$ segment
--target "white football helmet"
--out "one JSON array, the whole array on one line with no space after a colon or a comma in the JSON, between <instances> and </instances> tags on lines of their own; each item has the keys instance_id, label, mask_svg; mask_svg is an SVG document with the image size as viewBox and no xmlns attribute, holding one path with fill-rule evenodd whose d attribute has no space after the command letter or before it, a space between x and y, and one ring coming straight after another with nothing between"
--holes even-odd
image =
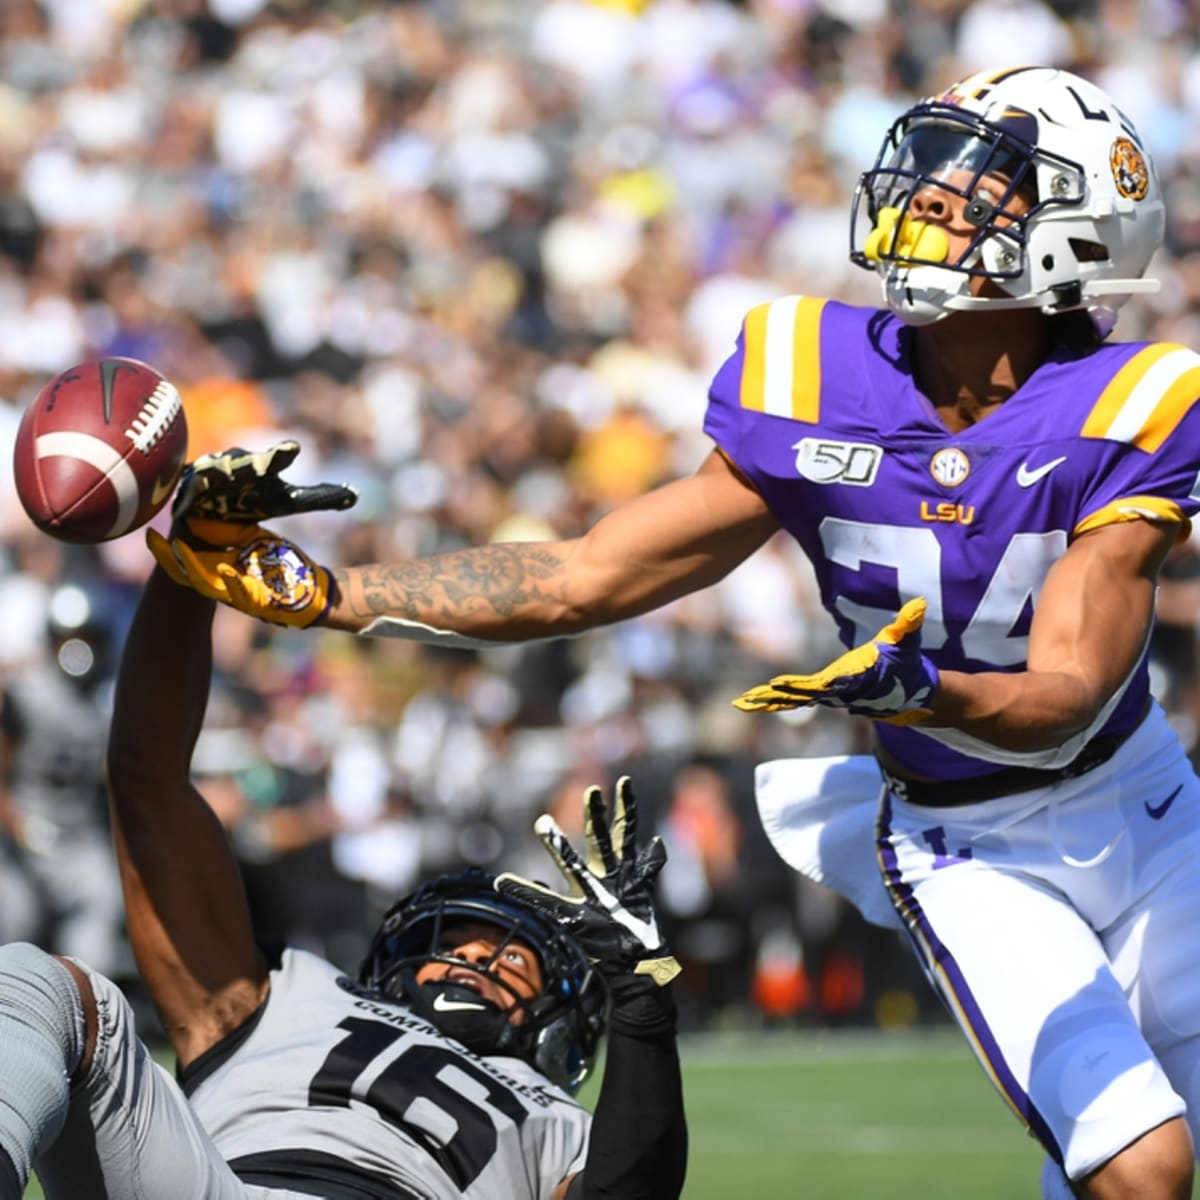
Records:
<instances>
[{"instance_id":1,"label":"white football helmet","mask_svg":"<svg viewBox=\"0 0 1200 1200\"><path fill-rule=\"evenodd\" d=\"M908 324L929 324L955 311L1036 306L1048 314L1086 309L1101 338L1112 330L1118 309L1131 293L1157 290L1158 282L1141 278L1164 235L1164 205L1156 172L1134 128L1101 89L1074 74L1053 68L1026 67L975 74L909 109L890 128L874 167L862 175L853 202L850 259L880 275L887 306ZM965 216L979 231L955 262L947 261L949 242L939 227L910 213L913 197L934 187L966 198ZM1005 295L971 296L972 277L990 278ZM1022 214L1005 207L1018 195L1031 207Z\"/></svg>"}]
</instances>

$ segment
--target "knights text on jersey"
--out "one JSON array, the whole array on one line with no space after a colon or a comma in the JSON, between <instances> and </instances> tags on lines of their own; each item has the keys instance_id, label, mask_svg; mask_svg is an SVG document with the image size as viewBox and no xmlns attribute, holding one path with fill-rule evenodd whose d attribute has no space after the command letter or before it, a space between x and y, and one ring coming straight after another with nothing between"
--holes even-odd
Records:
<instances>
[{"instance_id":1,"label":"knights text on jersey","mask_svg":"<svg viewBox=\"0 0 1200 1200\"><path fill-rule=\"evenodd\" d=\"M271 971L269 999L253 1020L191 1066L181 1081L199 1117L233 1170L247 1183L342 1200L545 1200L565 1177L583 1168L590 1115L521 1059L476 1057L400 1005L357 991L334 966L306 952L288 948Z\"/></svg>"},{"instance_id":2,"label":"knights text on jersey","mask_svg":"<svg viewBox=\"0 0 1200 1200\"><path fill-rule=\"evenodd\" d=\"M968 429L951 434L915 384L910 360L913 332L888 312L794 295L762 305L747 315L734 352L712 380L705 427L724 453L749 478L813 564L822 599L847 647L869 640L913 596L927 598L922 646L940 669L1017 670L1025 664L1030 620L1047 573L1075 537L1104 524L1143 517L1177 521L1185 533L1200 504L1200 354L1166 343L1117 343L1054 355L1001 407ZM876 733L898 760L920 774L959 778L990 769L987 764L950 748L919 727L880 726ZM1131 729L1144 707L1149 682L1143 662L1106 718L1107 731Z\"/></svg>"}]
</instances>

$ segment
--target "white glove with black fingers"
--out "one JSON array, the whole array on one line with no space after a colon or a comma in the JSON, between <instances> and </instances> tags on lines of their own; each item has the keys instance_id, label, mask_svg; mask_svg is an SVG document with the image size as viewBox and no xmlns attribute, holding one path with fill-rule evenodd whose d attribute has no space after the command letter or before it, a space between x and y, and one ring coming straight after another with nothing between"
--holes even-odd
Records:
<instances>
[{"instance_id":1,"label":"white glove with black fingers","mask_svg":"<svg viewBox=\"0 0 1200 1200\"><path fill-rule=\"evenodd\" d=\"M279 477L295 460L300 451L300 444L289 439L257 453L237 447L200 457L186 467L172 505L173 537L184 521L194 519L224 521L242 524L255 524L277 517L321 510L346 510L356 503L358 496L356 489L344 484L322 483L311 485L294 485Z\"/></svg>"},{"instance_id":2,"label":"white glove with black fingers","mask_svg":"<svg viewBox=\"0 0 1200 1200\"><path fill-rule=\"evenodd\" d=\"M556 924L578 943L605 979L615 1004L666 985L680 972L680 966L663 943L653 908L653 884L667 859L666 847L656 835L639 851L637 843L637 805L630 779L624 776L617 782L611 815L607 813L600 787L590 787L584 793L586 861L582 860L553 818L543 813L533 827L571 889L564 895L543 884L507 872L496 877L495 888L503 895L534 908Z\"/></svg>"}]
</instances>

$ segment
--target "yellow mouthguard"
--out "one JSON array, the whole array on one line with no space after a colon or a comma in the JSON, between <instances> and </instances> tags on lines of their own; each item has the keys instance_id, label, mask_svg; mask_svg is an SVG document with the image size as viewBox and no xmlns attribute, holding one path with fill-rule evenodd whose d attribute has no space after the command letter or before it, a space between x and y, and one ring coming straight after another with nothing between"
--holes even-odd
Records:
<instances>
[{"instance_id":1,"label":"yellow mouthguard","mask_svg":"<svg viewBox=\"0 0 1200 1200\"><path fill-rule=\"evenodd\" d=\"M877 223L866 239L863 254L869 261L882 262L885 256L892 257L918 258L932 262L944 262L949 256L949 238L940 227L906 217L900 220L900 209L887 207L880 210Z\"/></svg>"}]
</instances>

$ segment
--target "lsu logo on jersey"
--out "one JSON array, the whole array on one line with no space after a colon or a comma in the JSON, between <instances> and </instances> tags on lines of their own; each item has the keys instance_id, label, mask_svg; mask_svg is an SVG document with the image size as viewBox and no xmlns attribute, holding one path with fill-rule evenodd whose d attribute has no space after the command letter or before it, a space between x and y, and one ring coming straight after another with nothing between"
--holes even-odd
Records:
<instances>
[{"instance_id":1,"label":"lsu logo on jersey","mask_svg":"<svg viewBox=\"0 0 1200 1200\"><path fill-rule=\"evenodd\" d=\"M796 453L795 467L799 475L811 482L821 484L846 484L852 486L869 487L874 484L883 452L880 447L872 444L845 442L820 438L805 437L792 446Z\"/></svg>"},{"instance_id":2,"label":"lsu logo on jersey","mask_svg":"<svg viewBox=\"0 0 1200 1200\"><path fill-rule=\"evenodd\" d=\"M975 517L975 506L958 504L947 502L937 502L921 501L919 513L921 521L928 522L957 523L963 525L973 524Z\"/></svg>"}]
</instances>

